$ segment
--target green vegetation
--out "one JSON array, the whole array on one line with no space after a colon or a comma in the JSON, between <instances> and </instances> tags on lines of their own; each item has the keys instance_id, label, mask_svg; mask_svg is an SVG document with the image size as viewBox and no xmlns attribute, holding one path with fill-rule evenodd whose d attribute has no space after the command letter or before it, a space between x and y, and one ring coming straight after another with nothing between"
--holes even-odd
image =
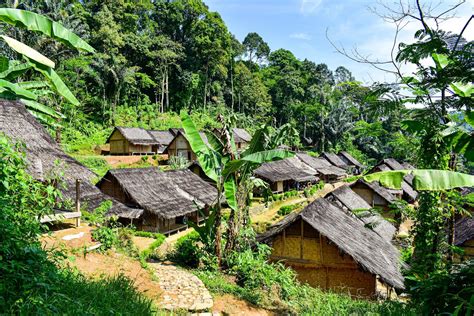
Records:
<instances>
[{"instance_id":1,"label":"green vegetation","mask_svg":"<svg viewBox=\"0 0 474 316\"><path fill-rule=\"evenodd\" d=\"M20 145L11 145L6 137L0 135L0 204L2 208L0 215L0 232L2 236L0 247L0 311L10 314L71 314L96 315L108 311L113 314L128 314L131 308L136 315L152 315L152 303L134 288L131 281L122 276L111 278L102 278L94 281L87 279L79 273L63 265L64 254L58 251L51 252L43 249L39 241L39 236L45 229L36 218L52 212L52 208L57 206L56 201L60 194L53 186L55 179L43 183L35 181L27 172L25 158ZM91 305L91 297L95 299Z\"/></svg>"},{"instance_id":2,"label":"green vegetation","mask_svg":"<svg viewBox=\"0 0 474 316\"><path fill-rule=\"evenodd\" d=\"M294 205L287 205L280 207L280 209L278 211L278 215L283 216L285 216L289 214L294 210L300 207L300 205L296 204L292 204Z\"/></svg>"}]
</instances>

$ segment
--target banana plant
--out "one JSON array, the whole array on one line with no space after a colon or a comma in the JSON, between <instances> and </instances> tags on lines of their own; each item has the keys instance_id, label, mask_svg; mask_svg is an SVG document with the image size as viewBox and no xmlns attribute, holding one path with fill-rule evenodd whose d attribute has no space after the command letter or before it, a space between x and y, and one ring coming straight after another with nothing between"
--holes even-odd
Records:
<instances>
[{"instance_id":1,"label":"banana plant","mask_svg":"<svg viewBox=\"0 0 474 316\"><path fill-rule=\"evenodd\" d=\"M4 56L0 56L0 97L8 99L17 99L22 101L33 115L48 125L57 125L56 119L64 118L62 114L39 102L39 96L50 93L51 90L58 94L73 105L78 105L79 101L70 90L55 71L55 63L51 60L36 50L21 42L6 35L0 35L0 38L15 52L22 56L23 61L13 60L9 60ZM26 29L30 31L41 33L80 51L92 53L94 49L77 35L60 24L44 16L29 11L7 8L0 8L0 21L14 26ZM19 78L29 71L34 71L44 76L47 81L19 82Z\"/></svg>"},{"instance_id":2,"label":"banana plant","mask_svg":"<svg viewBox=\"0 0 474 316\"><path fill-rule=\"evenodd\" d=\"M215 251L220 264L221 254L221 235L220 231L221 221L221 205L224 195L228 205L231 209L231 217L235 215L239 210L240 206L237 197L239 186L244 180L248 180L252 173L252 171L263 163L292 157L294 153L284 150L277 149L269 150L264 150L262 147L265 127L257 131L251 141L247 149L240 154L237 152L233 136L228 127L224 124L221 135L218 136L214 133L207 133L207 142L204 141L189 115L185 111L181 111L181 116L182 124L188 141L197 158L202 169L207 176L215 182L218 193L217 202L215 210L216 214L214 223L215 241Z\"/></svg>"}]
</instances>

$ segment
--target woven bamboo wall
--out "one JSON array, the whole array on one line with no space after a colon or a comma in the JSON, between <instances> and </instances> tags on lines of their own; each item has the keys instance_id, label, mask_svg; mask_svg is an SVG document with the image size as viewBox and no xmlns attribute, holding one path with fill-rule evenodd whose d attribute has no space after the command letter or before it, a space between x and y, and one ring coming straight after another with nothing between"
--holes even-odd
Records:
<instances>
[{"instance_id":1,"label":"woven bamboo wall","mask_svg":"<svg viewBox=\"0 0 474 316\"><path fill-rule=\"evenodd\" d=\"M348 292L352 295L371 296L375 294L376 282L376 276L370 273L362 271L357 263L348 255L341 253L338 247L330 242L326 237L322 236L310 226L306 223L301 224L301 221L297 221L288 227L273 240L272 260L281 260L288 266L292 267L297 273L299 280L312 286L319 287L323 289L329 289L340 292ZM303 239L300 231L303 230Z\"/></svg>"}]
</instances>

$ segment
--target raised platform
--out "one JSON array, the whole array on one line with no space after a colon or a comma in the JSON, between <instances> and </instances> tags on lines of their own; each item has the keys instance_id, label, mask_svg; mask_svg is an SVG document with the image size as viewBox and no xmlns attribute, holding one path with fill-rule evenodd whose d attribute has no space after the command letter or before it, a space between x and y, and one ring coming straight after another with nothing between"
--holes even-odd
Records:
<instances>
[{"instance_id":1,"label":"raised platform","mask_svg":"<svg viewBox=\"0 0 474 316\"><path fill-rule=\"evenodd\" d=\"M40 218L40 223L60 222L67 219L76 219L76 226L80 225L81 212L74 212L62 210L55 210L53 214L46 215Z\"/></svg>"}]
</instances>

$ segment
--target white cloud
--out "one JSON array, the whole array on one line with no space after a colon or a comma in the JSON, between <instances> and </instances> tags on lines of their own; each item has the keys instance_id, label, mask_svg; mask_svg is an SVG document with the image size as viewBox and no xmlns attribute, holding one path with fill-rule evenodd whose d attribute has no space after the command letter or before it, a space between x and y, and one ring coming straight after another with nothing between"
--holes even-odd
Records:
<instances>
[{"instance_id":1,"label":"white cloud","mask_svg":"<svg viewBox=\"0 0 474 316\"><path fill-rule=\"evenodd\" d=\"M312 39L311 35L310 35L306 33L294 33L290 35L290 38L301 40L303 40L308 41Z\"/></svg>"},{"instance_id":2,"label":"white cloud","mask_svg":"<svg viewBox=\"0 0 474 316\"><path fill-rule=\"evenodd\" d=\"M305 15L307 15L315 13L319 7L322 1L323 0L301 0L300 12Z\"/></svg>"}]
</instances>

